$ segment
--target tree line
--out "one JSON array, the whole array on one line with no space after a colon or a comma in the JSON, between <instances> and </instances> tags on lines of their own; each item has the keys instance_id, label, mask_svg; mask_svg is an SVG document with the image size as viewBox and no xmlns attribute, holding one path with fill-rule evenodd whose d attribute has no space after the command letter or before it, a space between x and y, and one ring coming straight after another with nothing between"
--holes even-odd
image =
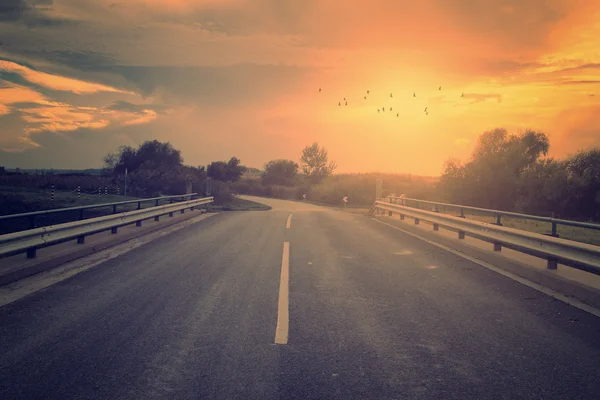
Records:
<instances>
[{"instance_id":1,"label":"tree line","mask_svg":"<svg viewBox=\"0 0 600 400\"><path fill-rule=\"evenodd\" d=\"M561 218L570 218L600 221L600 149L594 148L580 151L563 159L547 157L550 146L549 138L545 133L529 130L519 134L509 134L506 129L498 128L484 133L480 136L471 156L468 160L449 159L445 164L438 188L438 194L442 200L452 203Z\"/></svg>"},{"instance_id":2,"label":"tree line","mask_svg":"<svg viewBox=\"0 0 600 400\"><path fill-rule=\"evenodd\" d=\"M127 171L128 194L135 196L150 196L185 193L187 185L191 182L193 191L204 194L207 180L212 179L211 193L219 203L230 201L232 192L286 199L304 199L339 206L343 197L348 196L352 206L369 206L375 199L375 180L384 179L384 195L405 193L409 197L494 209L562 218L600 221L600 148L583 150L562 159L548 157L550 142L546 133L530 130L510 135L505 128L497 128L480 135L470 157L466 160L451 158L446 161L440 178L431 178L402 174L334 174L337 164L329 159L328 151L316 142L303 148L297 162L289 159L276 159L268 161L261 170L245 167L238 158L232 157L227 161L214 161L205 166L184 165L181 152L170 144L155 140L145 142L137 147L124 146L104 157L104 175L89 183L91 190L109 181L123 188L125 172ZM81 185L80 180L71 177L55 187L59 190L73 190L73 185ZM12 176L0 168L2 184L18 186ZM17 177L21 184L31 186L34 176ZM47 176L39 184L46 187L58 178Z\"/></svg>"}]
</instances>

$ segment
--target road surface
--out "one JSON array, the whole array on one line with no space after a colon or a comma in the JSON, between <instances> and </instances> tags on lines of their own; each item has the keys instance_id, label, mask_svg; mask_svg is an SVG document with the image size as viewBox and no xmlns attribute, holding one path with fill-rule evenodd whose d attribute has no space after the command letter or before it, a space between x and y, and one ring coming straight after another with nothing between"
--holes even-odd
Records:
<instances>
[{"instance_id":1,"label":"road surface","mask_svg":"<svg viewBox=\"0 0 600 400\"><path fill-rule=\"evenodd\" d=\"M197 223L0 308L0 399L464 399L597 399L600 394L600 319L454 255L365 217L297 202L266 200L274 209L260 212L226 212Z\"/></svg>"}]
</instances>

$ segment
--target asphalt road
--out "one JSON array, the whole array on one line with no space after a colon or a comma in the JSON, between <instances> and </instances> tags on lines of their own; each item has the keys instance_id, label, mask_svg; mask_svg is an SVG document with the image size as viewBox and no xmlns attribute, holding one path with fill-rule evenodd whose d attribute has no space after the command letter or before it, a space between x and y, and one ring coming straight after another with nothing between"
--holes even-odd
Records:
<instances>
[{"instance_id":1,"label":"asphalt road","mask_svg":"<svg viewBox=\"0 0 600 400\"><path fill-rule=\"evenodd\" d=\"M597 399L600 395L600 319L447 252L364 217L294 202L267 200L274 210L263 212L225 212L133 250L68 279L0 308L0 399L448 399ZM280 298L284 241L289 243L289 304ZM275 344L276 329L284 329L282 310L289 310L287 344ZM290 228L285 228L291 212Z\"/></svg>"}]
</instances>

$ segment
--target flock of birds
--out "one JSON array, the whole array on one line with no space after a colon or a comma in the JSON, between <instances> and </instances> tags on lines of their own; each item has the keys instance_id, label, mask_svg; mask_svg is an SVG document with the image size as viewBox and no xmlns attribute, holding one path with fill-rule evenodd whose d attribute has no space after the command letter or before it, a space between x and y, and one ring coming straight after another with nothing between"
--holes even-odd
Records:
<instances>
[{"instance_id":1,"label":"flock of birds","mask_svg":"<svg viewBox=\"0 0 600 400\"><path fill-rule=\"evenodd\" d=\"M342 102L344 106L348 106L348 102L346 98L344 96L343 100L338 102L338 106L342 107ZM363 96L363 100L367 100L369 95L370 95L370 90L366 90L366 95ZM378 114L386 111L386 107L382 107L377 109ZM424 111L425 115L429 115L428 105L424 109ZM389 113L393 111L393 107L391 105L388 109ZM417 98L416 92L413 92L413 98ZM442 91L442 86L439 86L438 91ZM400 117L400 113L396 113L396 117ZM323 88L319 88L319 93L321 93ZM461 98L464 98L464 91L461 95ZM390 98L393 98L393 93L390 93Z\"/></svg>"}]
</instances>

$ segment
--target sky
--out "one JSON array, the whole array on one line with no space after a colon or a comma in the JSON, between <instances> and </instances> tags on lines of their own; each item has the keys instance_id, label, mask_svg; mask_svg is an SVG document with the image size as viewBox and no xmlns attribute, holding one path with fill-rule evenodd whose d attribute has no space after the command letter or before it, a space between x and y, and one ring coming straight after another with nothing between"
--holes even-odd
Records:
<instances>
[{"instance_id":1,"label":"sky","mask_svg":"<svg viewBox=\"0 0 600 400\"><path fill-rule=\"evenodd\" d=\"M102 167L102 157L124 145L136 146L147 140L168 141L181 151L186 165L202 165L236 156L247 166L261 168L268 160L283 158L298 161L303 147L316 141L326 148L341 172L393 172L435 176L442 172L444 161L451 157L468 158L479 134L501 126L514 134L530 128L550 136L550 156L562 157L593 146L600 147L600 0L302 0L0 0L0 164L6 167L72 169Z\"/></svg>"}]
</instances>

